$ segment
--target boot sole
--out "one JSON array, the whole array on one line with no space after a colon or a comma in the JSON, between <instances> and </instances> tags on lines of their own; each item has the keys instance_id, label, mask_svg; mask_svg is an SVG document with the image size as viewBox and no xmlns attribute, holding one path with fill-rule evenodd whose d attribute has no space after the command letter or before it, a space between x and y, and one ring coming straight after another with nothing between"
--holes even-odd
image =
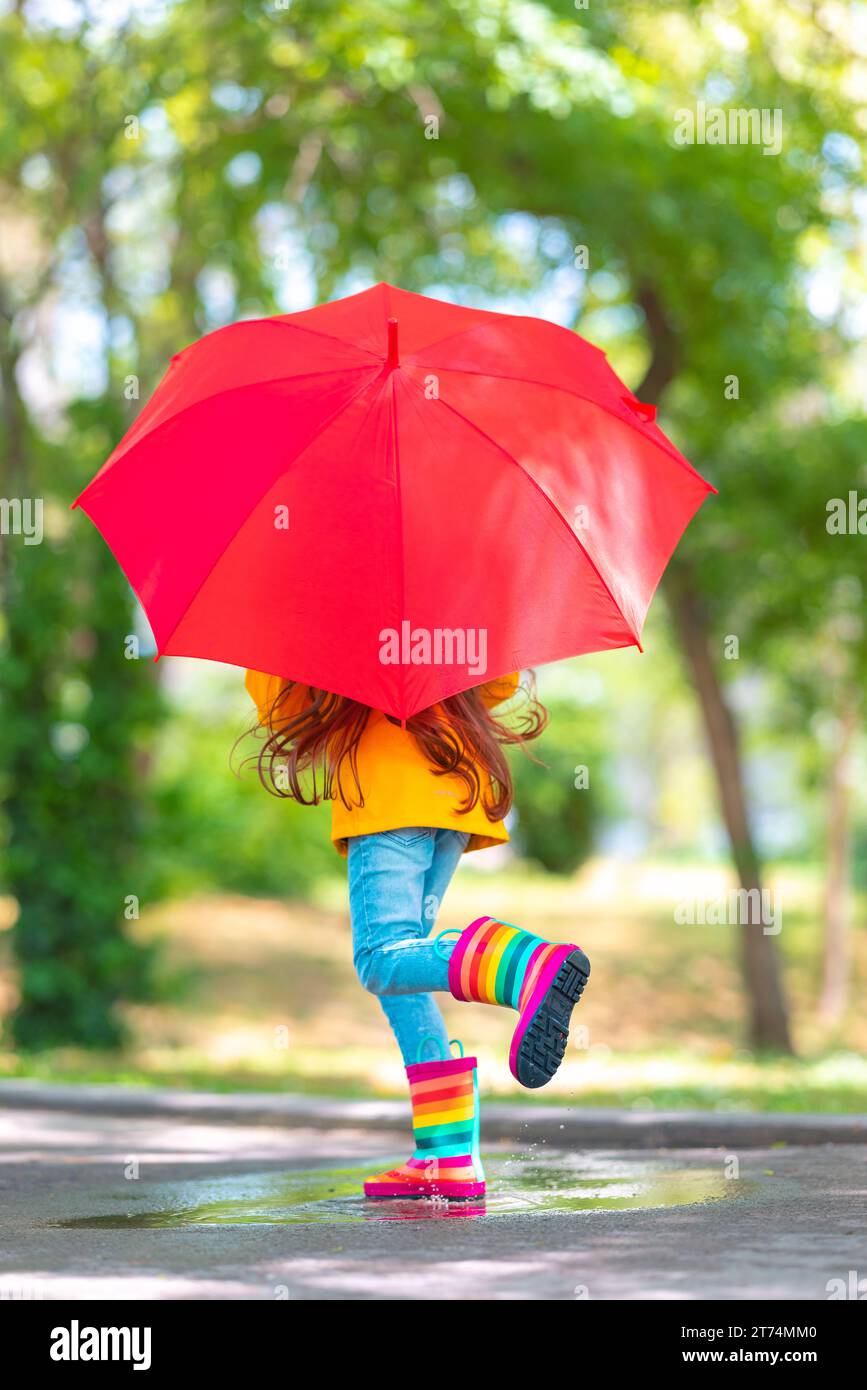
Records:
<instances>
[{"instance_id":1,"label":"boot sole","mask_svg":"<svg viewBox=\"0 0 867 1390\"><path fill-rule=\"evenodd\" d=\"M408 1183L396 1184L365 1182L364 1187L364 1196L370 1200L428 1199L436 1197L444 1198L450 1201L467 1201L484 1197L486 1192L486 1183L464 1183L444 1181L437 1184L420 1184Z\"/></svg>"},{"instance_id":2,"label":"boot sole","mask_svg":"<svg viewBox=\"0 0 867 1390\"><path fill-rule=\"evenodd\" d=\"M546 1085L556 1073L565 1054L572 1011L581 998L590 973L590 961L582 951L576 947L563 962L523 1033L515 1058L514 1073L518 1081L527 1088L536 1089Z\"/></svg>"}]
</instances>

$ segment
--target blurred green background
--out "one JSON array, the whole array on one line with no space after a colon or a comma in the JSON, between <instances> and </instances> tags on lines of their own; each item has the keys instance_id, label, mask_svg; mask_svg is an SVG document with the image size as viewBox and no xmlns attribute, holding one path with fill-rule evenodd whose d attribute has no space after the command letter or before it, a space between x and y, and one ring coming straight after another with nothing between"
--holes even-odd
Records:
<instances>
[{"instance_id":1,"label":"blurred green background","mask_svg":"<svg viewBox=\"0 0 867 1390\"><path fill-rule=\"evenodd\" d=\"M867 824L863 714L867 468L864 136L867 129L867 7L853 3L574 3L570 0L280 0L0 3L0 655L0 1071L6 1075L399 1094L402 1068L378 1006L352 976L342 865L327 843L328 814L269 799L251 772L234 776L229 750L252 716L237 670L168 658L154 665L147 627L96 531L68 507L156 386L172 354L206 331L240 318L289 311L384 280L453 300L549 317L595 341L719 493L695 520L651 610L644 647L541 670L538 686L554 715L535 764L519 758L513 846L466 859L443 907L443 926L486 912L583 944L596 971L563 1069L542 1098L615 1105L866 1110ZM783 146L676 142L679 121L699 105L780 112ZM503 1057L512 1022L504 1011L449 1007L449 1020L481 1059L487 1088L515 1094ZM732 921L682 923L683 904L713 904L735 887L767 890L783 925L776 935ZM42 543L28 543L25 499L44 502ZM849 508L843 530L828 529L833 498Z\"/></svg>"}]
</instances>

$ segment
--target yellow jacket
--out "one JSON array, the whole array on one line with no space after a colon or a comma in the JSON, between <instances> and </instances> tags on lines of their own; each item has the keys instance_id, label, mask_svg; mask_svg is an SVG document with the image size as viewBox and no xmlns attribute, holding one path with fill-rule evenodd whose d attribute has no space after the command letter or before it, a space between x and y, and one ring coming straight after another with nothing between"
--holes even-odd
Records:
<instances>
[{"instance_id":1,"label":"yellow jacket","mask_svg":"<svg viewBox=\"0 0 867 1390\"><path fill-rule=\"evenodd\" d=\"M463 785L455 775L437 775L409 732L390 722L382 712L373 710L358 745L358 773L365 805L347 808L339 797L332 800L332 841L340 854L347 855L347 837L417 826L454 829L469 833L468 852L509 840L504 823L489 821L480 802L463 816L457 809L466 794ZM285 683L283 678L248 669L245 687L256 705L260 722L265 726L274 700ZM511 697L520 679L517 672L478 687L485 705L492 707ZM299 700L298 709L302 708L306 695ZM483 774L482 791L487 783Z\"/></svg>"}]
</instances>

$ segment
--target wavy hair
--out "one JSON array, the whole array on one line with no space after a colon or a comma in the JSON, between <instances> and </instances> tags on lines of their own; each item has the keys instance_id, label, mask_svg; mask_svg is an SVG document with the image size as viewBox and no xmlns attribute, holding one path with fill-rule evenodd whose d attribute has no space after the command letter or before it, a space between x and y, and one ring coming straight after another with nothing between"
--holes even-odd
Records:
<instances>
[{"instance_id":1,"label":"wavy hair","mask_svg":"<svg viewBox=\"0 0 867 1390\"><path fill-rule=\"evenodd\" d=\"M308 805L339 798L348 809L365 804L358 772L358 748L372 709L352 699L287 680L278 693L266 717L249 731L265 738L260 750L247 761L256 761L259 779L270 793ZM496 717L483 701L478 688L459 693L411 716L405 727L427 759L435 776L457 776L466 792L457 808L464 815L480 803L491 822L502 820L513 803L514 783L504 750L505 746L524 746L539 736L548 722L548 711L536 698L533 672L518 689L521 699L508 710L509 722ZM401 721L387 715L389 722L398 726Z\"/></svg>"}]
</instances>

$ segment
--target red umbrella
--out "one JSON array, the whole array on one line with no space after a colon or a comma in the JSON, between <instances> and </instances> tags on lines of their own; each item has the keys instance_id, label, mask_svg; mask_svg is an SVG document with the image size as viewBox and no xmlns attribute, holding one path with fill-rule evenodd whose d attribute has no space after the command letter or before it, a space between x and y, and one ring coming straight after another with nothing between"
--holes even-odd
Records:
<instances>
[{"instance_id":1,"label":"red umbrella","mask_svg":"<svg viewBox=\"0 0 867 1390\"><path fill-rule=\"evenodd\" d=\"M539 319L465 308L380 284L364 292L302 312L243 322L215 331L181 352L127 434L76 502L100 529L146 610L160 654L194 656L260 669L342 694L403 719L441 699L506 672L596 650L637 645L650 600L680 535L711 488L653 423L655 411L632 397L599 350L572 332Z\"/></svg>"}]
</instances>

